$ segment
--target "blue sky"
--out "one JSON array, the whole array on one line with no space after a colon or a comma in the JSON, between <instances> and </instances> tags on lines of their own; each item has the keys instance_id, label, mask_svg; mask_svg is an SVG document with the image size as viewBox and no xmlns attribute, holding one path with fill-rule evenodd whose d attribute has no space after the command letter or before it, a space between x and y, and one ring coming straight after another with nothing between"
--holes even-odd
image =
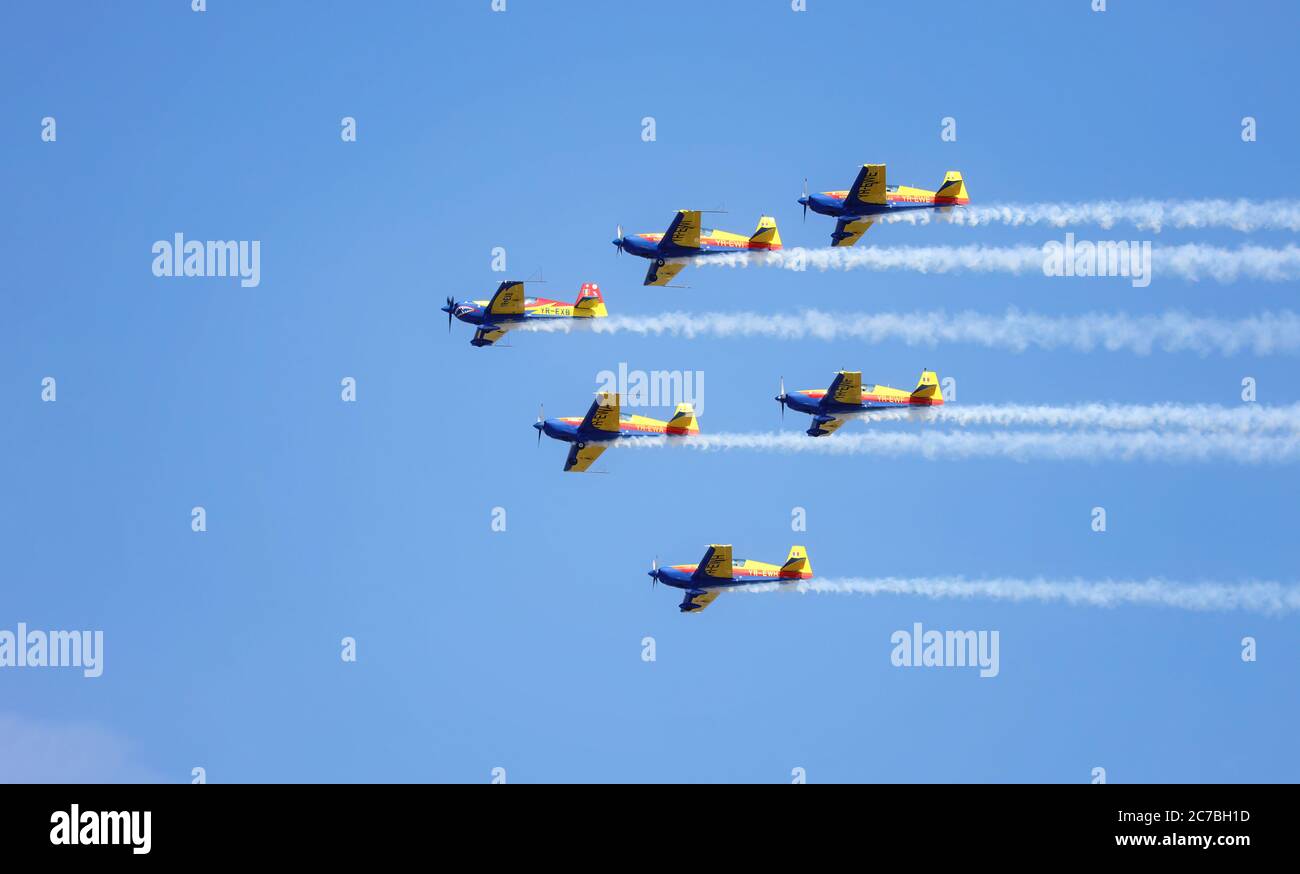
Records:
<instances>
[{"instance_id":1,"label":"blue sky","mask_svg":"<svg viewBox=\"0 0 1300 874\"><path fill-rule=\"evenodd\" d=\"M201 766L211 781L485 781L501 766L511 781L784 781L800 766L811 781L1086 781L1102 766L1111 782L1298 780L1295 619L1251 615L814 595L725 598L700 616L679 616L677 592L648 586L649 559L695 562L708 542L733 542L737 555L775 561L803 541L820 576L937 575L1294 581L1296 470L1285 465L1068 463L676 452L607 453L604 476L561 475L564 446L535 446L534 413L582 414L602 369L703 371L708 431L767 431L779 426L775 387L822 387L841 366L907 388L924 366L956 379L964 403L1238 403L1242 377L1257 379L1260 403L1300 402L1294 357L995 351L967 346L518 335L509 349L477 350L437 312L445 296L485 296L503 276L490 270L491 248L505 246L512 279L545 270L547 295L572 299L581 281L599 281L612 313L819 307L847 313L928 309L1186 312L1233 317L1291 308L1296 284L1081 280L994 276L688 269L689 291L641 288L645 263L613 252L613 229L660 231L677 208L727 206L718 226L748 232L761 211L777 216L787 245L824 245L830 220L799 221L798 190L845 187L862 161L887 161L891 180L934 187L948 168L962 169L975 201L1292 196L1300 137L1289 4L1109 3L896 4L751 2L624 4L527 0L384 4L211 2L201 15L176 2L8 4L0 14L5 271L0 309L0 527L5 545L0 624L105 631L104 676L52 670L0 670L0 778L186 781ZM891 667L889 634L919 621L928 628L1000 630L1001 676ZM153 277L151 245L179 231L190 238L262 240L262 283ZM1056 230L877 227L863 244L1042 243ZM1287 234L1164 231L1156 242L1285 243ZM340 142L341 117L357 118L358 142ZM58 378L57 403L39 401L44 376ZM342 377L358 380L358 402L339 401ZM1245 635L1259 639L1258 662L1238 657ZM341 637L358 640L356 664L339 659ZM57 118L58 142L40 141L42 117ZM1258 142L1241 141L1244 115L1258 118ZM957 119L958 142L940 141L942 117ZM808 532L789 530L794 506L807 508ZM190 531L193 506L207 508L208 531ZM1090 510L1107 507L1108 531L1092 532ZM657 141L640 140L642 117L656 117ZM491 531L492 507L506 508L507 531ZM643 637L655 637L657 661L641 661Z\"/></svg>"}]
</instances>

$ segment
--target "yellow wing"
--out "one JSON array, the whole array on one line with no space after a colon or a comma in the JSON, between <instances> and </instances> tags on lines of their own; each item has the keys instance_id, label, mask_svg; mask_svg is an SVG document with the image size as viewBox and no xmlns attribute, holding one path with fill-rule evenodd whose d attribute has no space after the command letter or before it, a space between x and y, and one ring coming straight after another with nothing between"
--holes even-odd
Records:
<instances>
[{"instance_id":1,"label":"yellow wing","mask_svg":"<svg viewBox=\"0 0 1300 874\"><path fill-rule=\"evenodd\" d=\"M827 392L836 402L844 404L855 404L860 405L862 401L862 389L861 372L848 372L840 371L836 376Z\"/></svg>"},{"instance_id":2,"label":"yellow wing","mask_svg":"<svg viewBox=\"0 0 1300 874\"><path fill-rule=\"evenodd\" d=\"M882 206L887 203L886 192L886 164L863 164L844 201L845 208L851 210L857 207L872 206Z\"/></svg>"},{"instance_id":3,"label":"yellow wing","mask_svg":"<svg viewBox=\"0 0 1300 874\"><path fill-rule=\"evenodd\" d=\"M712 603L720 595L720 590L713 589L711 590L688 590L679 608L684 613L691 613L700 612Z\"/></svg>"},{"instance_id":4,"label":"yellow wing","mask_svg":"<svg viewBox=\"0 0 1300 874\"><path fill-rule=\"evenodd\" d=\"M652 262L649 267L643 285L648 286L663 286L671 282L686 265L685 261L673 260L668 260L661 265L656 262Z\"/></svg>"},{"instance_id":5,"label":"yellow wing","mask_svg":"<svg viewBox=\"0 0 1300 874\"><path fill-rule=\"evenodd\" d=\"M564 468L565 472L584 472L598 459L605 450L605 446L601 444L587 444L580 446L576 443L571 446Z\"/></svg>"},{"instance_id":6,"label":"yellow wing","mask_svg":"<svg viewBox=\"0 0 1300 874\"><path fill-rule=\"evenodd\" d=\"M503 326L494 326L491 330L477 329L471 343L472 345L481 347L493 344L503 337L508 329Z\"/></svg>"},{"instance_id":7,"label":"yellow wing","mask_svg":"<svg viewBox=\"0 0 1300 874\"><path fill-rule=\"evenodd\" d=\"M619 433L620 407L620 397L617 393L603 392L598 394L580 426L581 429L592 429L615 434Z\"/></svg>"},{"instance_id":8,"label":"yellow wing","mask_svg":"<svg viewBox=\"0 0 1300 874\"><path fill-rule=\"evenodd\" d=\"M841 219L837 222L836 229L832 236L832 245L836 247L846 247L854 245L861 237L875 222L870 219L855 219L851 220Z\"/></svg>"},{"instance_id":9,"label":"yellow wing","mask_svg":"<svg viewBox=\"0 0 1300 874\"><path fill-rule=\"evenodd\" d=\"M522 315L525 311L525 301L524 286L522 282L512 281L502 282L490 302L486 311L488 315Z\"/></svg>"},{"instance_id":10,"label":"yellow wing","mask_svg":"<svg viewBox=\"0 0 1300 874\"><path fill-rule=\"evenodd\" d=\"M845 424L847 419L839 417L834 417L817 421L817 428L819 428L823 435L833 433Z\"/></svg>"},{"instance_id":11,"label":"yellow wing","mask_svg":"<svg viewBox=\"0 0 1300 874\"><path fill-rule=\"evenodd\" d=\"M697 210L679 210L669 227L664 236L664 240L678 246L692 248L700 248L701 224L701 212Z\"/></svg>"},{"instance_id":12,"label":"yellow wing","mask_svg":"<svg viewBox=\"0 0 1300 874\"><path fill-rule=\"evenodd\" d=\"M731 545L711 544L697 567L697 575L719 579L733 579L733 551Z\"/></svg>"}]
</instances>

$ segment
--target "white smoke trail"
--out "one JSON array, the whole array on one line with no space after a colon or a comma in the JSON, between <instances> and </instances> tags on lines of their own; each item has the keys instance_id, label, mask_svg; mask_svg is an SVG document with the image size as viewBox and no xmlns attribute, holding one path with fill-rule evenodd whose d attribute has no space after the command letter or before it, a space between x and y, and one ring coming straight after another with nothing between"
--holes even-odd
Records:
<instances>
[{"instance_id":1,"label":"white smoke trail","mask_svg":"<svg viewBox=\"0 0 1300 874\"><path fill-rule=\"evenodd\" d=\"M889 432L843 433L814 438L800 432L702 434L686 438L643 438L618 441L613 446L633 448L681 447L709 451L743 450L782 453L813 453L835 455L868 455L876 457L918 457L929 460L957 460L982 457L1027 461L1157 461L1173 463L1226 460L1242 464L1280 464L1300 461L1300 435L1270 436L1191 432L1170 434L1151 431L1117 432L1064 432L1005 431L993 432Z\"/></svg>"},{"instance_id":2,"label":"white smoke trail","mask_svg":"<svg viewBox=\"0 0 1300 874\"><path fill-rule=\"evenodd\" d=\"M1127 605L1157 606L1196 611L1245 611L1272 614L1292 613L1300 609L1300 586L1261 581L1232 584L1213 582L1182 583L1156 579L1129 581L1102 581L999 578L969 580L962 577L910 578L885 577L812 580L786 584L766 583L726 590L741 593L759 593L785 590L807 593L882 595L912 595L938 599L985 599L1015 602L1061 603L1066 605L1109 608Z\"/></svg>"},{"instance_id":3,"label":"white smoke trail","mask_svg":"<svg viewBox=\"0 0 1300 874\"><path fill-rule=\"evenodd\" d=\"M1054 428L1088 428L1108 430L1136 430L1180 428L1203 432L1213 431L1252 434L1275 432L1300 432L1300 404L1271 407L1252 404L1235 407L1173 404L1129 405L1091 403L1065 406L1039 405L945 405L941 407L894 409L860 413L855 416L869 421L919 421L967 426L1036 426Z\"/></svg>"},{"instance_id":4,"label":"white smoke trail","mask_svg":"<svg viewBox=\"0 0 1300 874\"><path fill-rule=\"evenodd\" d=\"M670 335L688 338L761 338L785 340L860 340L872 344L895 340L910 346L934 346L941 343L969 343L989 348L1094 351L1124 351L1146 356L1153 351L1232 355L1245 350L1255 355L1300 354L1300 317L1294 311L1267 312L1237 320L1193 316L1176 310L1154 315L1092 312L1071 316L1050 316L1009 309L1002 316L971 312L919 311L907 313L835 313L818 310L769 314L750 312L672 312L642 316L617 316L580 320L539 320L521 329L565 333L575 329L588 329L597 333L629 333L650 336Z\"/></svg>"},{"instance_id":5,"label":"white smoke trail","mask_svg":"<svg viewBox=\"0 0 1300 874\"><path fill-rule=\"evenodd\" d=\"M1058 228L1080 225L1097 225L1106 230L1121 223L1158 233L1165 228L1186 229L1229 229L1246 233L1262 230L1300 231L1300 202L1277 200L1263 201L1210 199L1182 201L1143 200L1103 201L1084 203L1043 203L979 205L957 208L946 214L930 210L909 210L885 215L879 220L889 223L928 224L932 221L968 226L999 224L1016 227L1042 225Z\"/></svg>"},{"instance_id":6,"label":"white smoke trail","mask_svg":"<svg viewBox=\"0 0 1300 874\"><path fill-rule=\"evenodd\" d=\"M695 259L696 264L735 267L764 266L800 271L811 267L820 270L908 270L927 274L965 272L1043 275L1048 256L1048 246L959 246L873 246L854 248L793 248L761 253L743 252L720 254ZM1149 275L1172 276L1193 282L1208 277L1225 284L1244 279L1274 282L1300 279L1300 246L1292 244L1279 248L1246 245L1233 249L1197 244L1152 247Z\"/></svg>"}]
</instances>

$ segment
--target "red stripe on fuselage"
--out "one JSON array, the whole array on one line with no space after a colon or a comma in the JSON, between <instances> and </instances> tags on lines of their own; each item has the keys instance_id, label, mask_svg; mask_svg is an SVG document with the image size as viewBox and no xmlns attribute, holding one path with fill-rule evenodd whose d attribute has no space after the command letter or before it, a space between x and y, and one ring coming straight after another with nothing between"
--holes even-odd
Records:
<instances>
[{"instance_id":1,"label":"red stripe on fuselage","mask_svg":"<svg viewBox=\"0 0 1300 874\"><path fill-rule=\"evenodd\" d=\"M743 580L750 578L756 578L786 580L811 579L814 575L810 572L789 573L783 574L778 571L745 571L734 577L725 579ZM694 573L698 568L698 564L670 566L671 570Z\"/></svg>"},{"instance_id":2,"label":"red stripe on fuselage","mask_svg":"<svg viewBox=\"0 0 1300 874\"><path fill-rule=\"evenodd\" d=\"M881 397L864 393L862 397L862 403L882 403L900 406L913 405L933 406L943 404L943 400L930 398L895 398ZM798 392L808 397L817 399L824 398L827 394L827 390L821 389L817 390L809 390Z\"/></svg>"}]
</instances>

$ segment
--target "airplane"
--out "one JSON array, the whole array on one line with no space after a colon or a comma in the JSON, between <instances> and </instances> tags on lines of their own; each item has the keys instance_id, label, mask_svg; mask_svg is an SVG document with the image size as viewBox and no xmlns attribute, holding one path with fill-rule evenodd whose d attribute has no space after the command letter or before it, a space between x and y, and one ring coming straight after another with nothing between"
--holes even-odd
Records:
<instances>
[{"instance_id":1,"label":"airplane","mask_svg":"<svg viewBox=\"0 0 1300 874\"><path fill-rule=\"evenodd\" d=\"M597 283L584 283L576 300L572 305L550 299L525 297L523 281L505 281L500 284L490 301L474 300L457 301L449 295L441 311L448 313L448 326L450 331L453 317L478 327L470 345L477 347L489 346L501 338L507 331L537 320L569 318L579 319L607 317L607 311Z\"/></svg>"},{"instance_id":2,"label":"airplane","mask_svg":"<svg viewBox=\"0 0 1300 874\"><path fill-rule=\"evenodd\" d=\"M686 564L660 568L656 559L648 573L652 578L652 587L660 582L672 587L685 590L685 596L679 608L682 613L699 613L712 603L725 588L768 582L789 583L813 578L813 573L806 549L798 545L792 547L784 564L778 565L743 559L733 560L732 545L713 544L709 546L698 565Z\"/></svg>"},{"instance_id":3,"label":"airplane","mask_svg":"<svg viewBox=\"0 0 1300 874\"><path fill-rule=\"evenodd\" d=\"M621 396L615 393L601 391L585 416L545 419L541 409L533 427L538 429L538 446L543 435L572 444L563 469L567 472L585 472L613 441L655 436L690 436L699 434L699 426L691 403L677 405L674 416L667 422L637 415L620 416Z\"/></svg>"},{"instance_id":4,"label":"airplane","mask_svg":"<svg viewBox=\"0 0 1300 874\"><path fill-rule=\"evenodd\" d=\"M947 213L952 207L967 205L970 200L960 171L948 171L938 191L896 185L886 186L886 164L864 164L850 189L809 195L805 179L803 195L798 201L803 207L805 220L809 207L816 213L839 218L832 238L832 246L843 247L851 246L884 214L922 209L937 209Z\"/></svg>"},{"instance_id":5,"label":"airplane","mask_svg":"<svg viewBox=\"0 0 1300 874\"><path fill-rule=\"evenodd\" d=\"M741 251L775 251L783 248L775 219L769 216L761 216L756 231L749 237L733 233L701 227L701 210L679 210L665 233L623 234L622 225L618 226L613 245L620 251L625 251L642 258L653 259L642 285L665 287L686 265L692 258Z\"/></svg>"},{"instance_id":6,"label":"airplane","mask_svg":"<svg viewBox=\"0 0 1300 874\"><path fill-rule=\"evenodd\" d=\"M786 392L783 377L780 386L780 394L774 398L781 404L783 417L786 406L812 415L812 425L805 433L815 437L831 434L844 424L848 417L880 410L943 405L944 401L936 372L928 370L922 372L917 388L910 392L882 385L864 388L860 372L839 371L828 389Z\"/></svg>"}]
</instances>

